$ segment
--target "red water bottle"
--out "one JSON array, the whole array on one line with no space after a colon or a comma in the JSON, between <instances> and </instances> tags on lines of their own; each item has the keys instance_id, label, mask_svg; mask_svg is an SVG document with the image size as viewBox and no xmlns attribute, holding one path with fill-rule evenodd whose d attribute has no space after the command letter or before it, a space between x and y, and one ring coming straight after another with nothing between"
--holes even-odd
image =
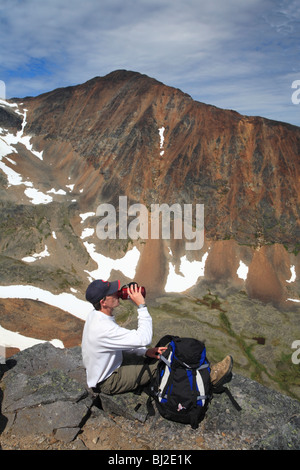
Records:
<instances>
[{"instance_id":1,"label":"red water bottle","mask_svg":"<svg viewBox=\"0 0 300 470\"><path fill-rule=\"evenodd\" d=\"M130 299L129 295L128 294L128 287L129 287L134 284L135 284L139 287L137 283L136 282L132 282L127 285L122 286L122 287L118 292L118 298L125 300ZM145 287L141 286L141 293L145 299L146 296L146 291Z\"/></svg>"}]
</instances>

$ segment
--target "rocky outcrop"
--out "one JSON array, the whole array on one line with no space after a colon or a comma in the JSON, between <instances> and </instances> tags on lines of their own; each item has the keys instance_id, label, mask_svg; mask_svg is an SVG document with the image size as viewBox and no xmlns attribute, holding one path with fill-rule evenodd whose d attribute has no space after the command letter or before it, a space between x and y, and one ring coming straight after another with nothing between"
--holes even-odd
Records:
<instances>
[{"instance_id":1,"label":"rocky outcrop","mask_svg":"<svg viewBox=\"0 0 300 470\"><path fill-rule=\"evenodd\" d=\"M59 349L54 347L49 343L43 343L19 353L8 360L9 370L5 373L1 383L3 396L1 408L2 412L2 422L5 426L5 433L12 429L13 433L22 435L38 433L48 434L53 432L63 433L65 437L68 430L70 441L77 435L92 403L85 386L85 375L81 363L81 353L80 348L70 349Z\"/></svg>"},{"instance_id":2,"label":"rocky outcrop","mask_svg":"<svg viewBox=\"0 0 300 470\"><path fill-rule=\"evenodd\" d=\"M2 397L0 422L1 430L0 440L3 449L16 448L36 449L49 448L130 450L181 449L191 450L212 449L299 449L300 445L298 432L300 420L300 403L240 375L235 374L229 388L243 410L239 412L234 408L226 395L217 395L213 398L206 416L196 431L189 427L164 420L156 413L154 417L147 414L146 401L147 397L143 392L140 396L132 393L112 397L101 394L97 397L85 384L85 371L82 365L80 347L65 349L56 348L49 343L43 343L18 353L1 366L2 378L0 383Z\"/></svg>"}]
</instances>

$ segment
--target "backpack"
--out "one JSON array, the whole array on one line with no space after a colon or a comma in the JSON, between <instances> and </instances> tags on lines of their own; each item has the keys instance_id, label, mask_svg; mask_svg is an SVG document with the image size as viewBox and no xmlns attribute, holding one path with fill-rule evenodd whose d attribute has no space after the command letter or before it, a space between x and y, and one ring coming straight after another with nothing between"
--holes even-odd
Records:
<instances>
[{"instance_id":1,"label":"backpack","mask_svg":"<svg viewBox=\"0 0 300 470\"><path fill-rule=\"evenodd\" d=\"M153 379L148 369L151 379L148 394L153 399L160 414L166 419L190 425L195 430L204 417L210 401L212 397L212 388L210 378L210 367L209 362L206 357L206 349L204 343L196 339L190 338L183 338L167 335L160 340L156 347L168 345L167 349L160 357L155 377ZM140 378L147 367L147 362L140 374Z\"/></svg>"},{"instance_id":2,"label":"backpack","mask_svg":"<svg viewBox=\"0 0 300 470\"><path fill-rule=\"evenodd\" d=\"M166 335L157 343L156 347L168 345L167 349L160 357L155 375L153 378L148 365L149 361L147 358L137 381L137 384L144 373L147 369L150 377L150 384L148 388L144 390L149 394L148 405L148 411L153 415L154 409L150 407L153 399L161 416L169 420L185 424L190 424L193 429L197 429L199 424L203 419L214 394L226 393L238 411L241 411L240 407L224 384L230 381L232 377L232 372L217 384L217 386L212 386L210 378L210 364L206 356L206 348L203 342L192 338L183 338L176 336Z\"/></svg>"}]
</instances>

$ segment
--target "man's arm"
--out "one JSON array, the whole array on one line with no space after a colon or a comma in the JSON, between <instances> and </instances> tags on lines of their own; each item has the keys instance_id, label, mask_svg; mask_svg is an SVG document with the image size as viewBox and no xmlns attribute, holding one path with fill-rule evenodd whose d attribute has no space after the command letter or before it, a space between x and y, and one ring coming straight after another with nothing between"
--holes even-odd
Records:
<instances>
[{"instance_id":1,"label":"man's arm","mask_svg":"<svg viewBox=\"0 0 300 470\"><path fill-rule=\"evenodd\" d=\"M128 293L132 301L138 306L145 303L145 299L141 293L141 287L138 288L136 284L135 285L131 285L128 289ZM145 355L151 358L158 359L159 359L161 354L168 348L166 347L155 347L153 348L149 348L145 353Z\"/></svg>"}]
</instances>

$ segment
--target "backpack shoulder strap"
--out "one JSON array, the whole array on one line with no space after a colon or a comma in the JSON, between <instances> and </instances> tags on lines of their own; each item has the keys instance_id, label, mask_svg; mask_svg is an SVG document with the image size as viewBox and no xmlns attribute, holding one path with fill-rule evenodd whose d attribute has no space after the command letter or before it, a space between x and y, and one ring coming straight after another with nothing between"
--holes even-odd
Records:
<instances>
[{"instance_id":1,"label":"backpack shoulder strap","mask_svg":"<svg viewBox=\"0 0 300 470\"><path fill-rule=\"evenodd\" d=\"M134 393L138 395L140 395L142 390L144 389L144 387L140 385L141 379L146 370L149 375L150 383L153 381L153 378L149 367L148 358L146 358L139 374L136 380L136 388Z\"/></svg>"},{"instance_id":2,"label":"backpack shoulder strap","mask_svg":"<svg viewBox=\"0 0 300 470\"><path fill-rule=\"evenodd\" d=\"M150 361L153 359L146 357L144 361L144 364L136 381L136 387L137 385L136 394L140 394L141 390L140 383L142 377L146 370L148 373L150 378L150 382L153 382L153 379L149 366ZM174 339L178 338L178 336L168 335L163 336L158 342L155 347L162 347L168 344L169 343ZM161 355L160 360L163 356Z\"/></svg>"},{"instance_id":3,"label":"backpack shoulder strap","mask_svg":"<svg viewBox=\"0 0 300 470\"><path fill-rule=\"evenodd\" d=\"M222 392L226 393L226 394L235 408L238 410L236 411L241 411L242 409L233 396L228 388L222 385L218 389L213 391L213 393L217 394L224 393Z\"/></svg>"},{"instance_id":4,"label":"backpack shoulder strap","mask_svg":"<svg viewBox=\"0 0 300 470\"><path fill-rule=\"evenodd\" d=\"M162 355L160 355L160 360L164 362L170 369L171 367L171 363Z\"/></svg>"},{"instance_id":5,"label":"backpack shoulder strap","mask_svg":"<svg viewBox=\"0 0 300 470\"><path fill-rule=\"evenodd\" d=\"M233 396L228 388L224 386L224 383L217 386L218 387L212 386L213 394L219 394L226 393L226 394L232 403L235 408L239 411L243 410L242 409Z\"/></svg>"}]
</instances>

